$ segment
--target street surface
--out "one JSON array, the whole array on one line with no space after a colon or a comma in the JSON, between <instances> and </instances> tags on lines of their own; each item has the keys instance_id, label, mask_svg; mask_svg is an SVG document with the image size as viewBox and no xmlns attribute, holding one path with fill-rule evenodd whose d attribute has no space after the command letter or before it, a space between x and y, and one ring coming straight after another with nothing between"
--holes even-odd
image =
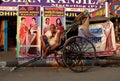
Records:
<instances>
[{"instance_id":1,"label":"street surface","mask_svg":"<svg viewBox=\"0 0 120 81\"><path fill-rule=\"evenodd\" d=\"M97 66L93 68L91 68L88 72L76 73L75 73L70 70L66 68L58 67L23 67L15 71L11 72L10 73L10 68L7 67L3 69L1 67L0 70L0 81L120 81L120 67L101 67Z\"/></svg>"}]
</instances>

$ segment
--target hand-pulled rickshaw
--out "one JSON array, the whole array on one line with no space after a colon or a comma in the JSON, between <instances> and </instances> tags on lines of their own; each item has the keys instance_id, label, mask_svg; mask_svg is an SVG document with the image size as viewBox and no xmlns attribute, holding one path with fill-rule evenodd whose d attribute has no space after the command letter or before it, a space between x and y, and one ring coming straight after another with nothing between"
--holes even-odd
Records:
<instances>
[{"instance_id":1,"label":"hand-pulled rickshaw","mask_svg":"<svg viewBox=\"0 0 120 81\"><path fill-rule=\"evenodd\" d=\"M96 49L93 43L93 42L90 41L87 37L87 35L91 35L90 34L88 30L89 22L88 12L83 12L81 13L76 17L72 23L73 24L68 25L67 30L65 31L63 36L61 40L61 45L55 50L48 53L51 53L55 55L55 58L58 64L64 66L68 67L71 70L75 72L82 72L86 71L95 64L97 54L96 56ZM29 64L34 62L38 60L40 60L40 56L38 57L37 57L29 61L19 65L11 69L12 70L10 71L15 70L25 65L29 65ZM84 38L83 36L78 36L78 27L79 25L83 25L83 28L82 29L84 34ZM63 52L59 54L58 51Z\"/></svg>"},{"instance_id":2,"label":"hand-pulled rickshaw","mask_svg":"<svg viewBox=\"0 0 120 81\"><path fill-rule=\"evenodd\" d=\"M83 12L81 13L76 17L72 23L73 24L68 25L68 26L62 37L61 41L61 45L57 48L55 48L57 49L48 53L51 53L55 55L55 58L58 64L64 66L68 67L71 70L75 72L82 72L86 71L91 67L94 65L96 58L96 51L95 47L92 42L85 37L80 36L79 37L77 32L78 30L78 26L83 24L83 31L86 37L89 33L88 30L89 22L88 17L89 19L88 12ZM14 70L21 67L21 66L28 65L31 63L36 62L34 61L40 60L40 57L37 57L29 61L19 65L11 69ZM58 51L63 52L59 54L58 55ZM57 57L60 56L59 58Z\"/></svg>"}]
</instances>

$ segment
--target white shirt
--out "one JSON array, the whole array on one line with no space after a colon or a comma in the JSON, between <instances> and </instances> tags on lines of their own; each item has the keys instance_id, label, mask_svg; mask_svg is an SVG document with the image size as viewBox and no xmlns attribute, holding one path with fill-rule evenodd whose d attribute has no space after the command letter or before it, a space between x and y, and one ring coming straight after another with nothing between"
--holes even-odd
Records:
<instances>
[{"instance_id":1,"label":"white shirt","mask_svg":"<svg viewBox=\"0 0 120 81\"><path fill-rule=\"evenodd\" d=\"M50 30L49 30L44 34L47 36L49 44L52 45L54 45L56 43L57 37L57 33L58 33L57 31L54 37L52 37L52 34Z\"/></svg>"}]
</instances>

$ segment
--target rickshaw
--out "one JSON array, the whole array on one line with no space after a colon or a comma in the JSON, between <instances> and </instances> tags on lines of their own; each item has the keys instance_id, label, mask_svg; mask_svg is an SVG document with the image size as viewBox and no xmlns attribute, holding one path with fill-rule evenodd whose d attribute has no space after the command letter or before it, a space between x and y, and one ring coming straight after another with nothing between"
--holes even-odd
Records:
<instances>
[{"instance_id":1,"label":"rickshaw","mask_svg":"<svg viewBox=\"0 0 120 81\"><path fill-rule=\"evenodd\" d=\"M66 67L75 72L82 72L86 71L92 67L95 63L96 57L96 51L95 47L92 42L85 37L81 36L78 36L78 26L81 25L87 20L88 16L87 17L88 13L87 11L80 13L74 20L71 24L66 27L67 28L63 35L61 39L61 45L53 51L49 52L50 53L54 54L56 60L59 65ZM40 60L40 56L38 57L33 59L29 61L19 65L13 68L12 68L11 72L12 71L26 65L30 65L30 63L32 63L38 60ZM63 52L60 54L58 54L58 51ZM86 30L87 32L87 29Z\"/></svg>"}]
</instances>

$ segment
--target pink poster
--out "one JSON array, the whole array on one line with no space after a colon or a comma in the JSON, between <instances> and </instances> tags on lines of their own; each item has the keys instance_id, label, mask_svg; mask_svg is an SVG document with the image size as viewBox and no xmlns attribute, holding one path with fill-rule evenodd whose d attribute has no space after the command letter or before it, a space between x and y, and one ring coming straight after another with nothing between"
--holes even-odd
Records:
<instances>
[{"instance_id":1,"label":"pink poster","mask_svg":"<svg viewBox=\"0 0 120 81\"><path fill-rule=\"evenodd\" d=\"M19 6L18 7L18 16L17 20L18 18L17 24L18 22L17 33L17 57L20 58L28 58L39 56L40 53L41 55L41 43L40 45L41 41L40 43L41 29L41 19L40 14L41 16L40 11L40 6L29 6L21 5Z\"/></svg>"},{"instance_id":2,"label":"pink poster","mask_svg":"<svg viewBox=\"0 0 120 81\"><path fill-rule=\"evenodd\" d=\"M65 24L65 8L63 7L43 7L43 11L42 24L42 35L43 35L47 36L48 42L46 45L46 48L48 48L48 46L52 46L57 42L55 42L53 38L55 37L52 38L51 36L51 39L53 39L53 40L50 40L50 39L50 35L53 34L49 32L51 32L51 28L50 30L51 26L54 26L56 31L59 32L60 37L62 37L63 34L65 29L66 29ZM46 52L43 50L47 50L42 47L42 54L43 54ZM53 57L55 56L51 54L47 57Z\"/></svg>"}]
</instances>

